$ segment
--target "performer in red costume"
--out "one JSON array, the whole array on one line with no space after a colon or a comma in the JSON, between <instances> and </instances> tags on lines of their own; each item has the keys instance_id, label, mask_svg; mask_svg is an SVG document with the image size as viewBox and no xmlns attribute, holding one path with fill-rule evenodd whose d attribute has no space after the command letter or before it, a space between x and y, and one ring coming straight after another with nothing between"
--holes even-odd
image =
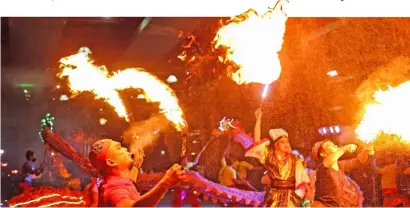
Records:
<instances>
[{"instance_id":1,"label":"performer in red costume","mask_svg":"<svg viewBox=\"0 0 410 208\"><path fill-rule=\"evenodd\" d=\"M119 207L132 207L136 206L151 207L157 206L157 205L170 188L176 185L182 180L184 180L186 176L180 165L176 164L170 168L156 186L147 193L141 196L137 190L134 184L129 177L129 170L133 167L135 159L127 150L126 148L121 147L121 143L108 139L105 139L95 142L90 150L89 155L90 162L103 177L103 181L99 187L99 199L98 206Z\"/></svg>"}]
</instances>

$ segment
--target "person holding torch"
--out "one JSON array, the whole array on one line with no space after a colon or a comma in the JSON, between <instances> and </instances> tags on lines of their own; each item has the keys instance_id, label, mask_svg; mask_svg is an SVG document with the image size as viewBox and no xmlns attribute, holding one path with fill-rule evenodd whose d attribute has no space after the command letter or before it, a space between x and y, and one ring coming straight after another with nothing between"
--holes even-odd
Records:
<instances>
[{"instance_id":1,"label":"person holding torch","mask_svg":"<svg viewBox=\"0 0 410 208\"><path fill-rule=\"evenodd\" d=\"M263 206L276 207L294 207L309 206L310 200L308 191L310 190L309 185L310 180L302 159L299 155L293 155L289 140L288 133L282 129L270 129L269 132L270 139L261 140L261 124L262 112L260 108L255 112L256 122L254 132L254 138L255 144L245 154L245 156L259 159L259 160L267 170L267 178L265 177L267 183L264 203Z\"/></svg>"}]
</instances>

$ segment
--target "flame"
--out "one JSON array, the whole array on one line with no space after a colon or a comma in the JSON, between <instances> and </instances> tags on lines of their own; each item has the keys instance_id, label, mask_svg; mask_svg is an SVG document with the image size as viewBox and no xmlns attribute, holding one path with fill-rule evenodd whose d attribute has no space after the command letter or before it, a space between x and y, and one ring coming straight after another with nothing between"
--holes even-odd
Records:
<instances>
[{"instance_id":1,"label":"flame","mask_svg":"<svg viewBox=\"0 0 410 208\"><path fill-rule=\"evenodd\" d=\"M102 98L108 103L113 106L118 115L128 121L129 119L126 109L117 91L129 88L136 88L143 89L145 93L145 97L148 102L159 102L160 112L169 120L174 124L176 129L180 130L187 125L183 117L183 112L179 105L175 94L172 89L156 77L147 72L141 68L130 68L118 71L110 75L105 66L96 66L90 58L88 53L82 52L63 58L60 60L62 71L57 76L61 78L67 77L71 91L75 96L84 91L89 91L95 94L96 98Z\"/></svg>"},{"instance_id":2,"label":"flame","mask_svg":"<svg viewBox=\"0 0 410 208\"><path fill-rule=\"evenodd\" d=\"M180 54L176 57L182 61L185 61L187 56L185 51L182 51L181 54Z\"/></svg>"},{"instance_id":3,"label":"flame","mask_svg":"<svg viewBox=\"0 0 410 208\"><path fill-rule=\"evenodd\" d=\"M222 47L226 48L226 53L219 59L225 62L233 62L239 69L234 72L230 72L231 78L238 84L258 83L265 84L270 84L279 78L281 71L281 67L278 53L281 49L286 26L287 16L281 10L282 2L278 2L274 9L259 10L259 13L252 9L238 16L231 18L228 24L220 28L214 39L215 44L214 47L216 49Z\"/></svg>"},{"instance_id":4,"label":"flame","mask_svg":"<svg viewBox=\"0 0 410 208\"><path fill-rule=\"evenodd\" d=\"M193 45L197 45L196 38L192 33L186 34L185 34L182 32L181 32L178 37L179 38L188 41L187 43L184 43L180 46L184 49L190 49ZM189 56L186 52L185 50L183 51L176 57L186 64L188 64L196 60L196 56L194 55L193 54L190 58Z\"/></svg>"},{"instance_id":5,"label":"flame","mask_svg":"<svg viewBox=\"0 0 410 208\"><path fill-rule=\"evenodd\" d=\"M363 118L356 129L356 132L360 140L367 143L373 142L381 133L399 136L402 141L410 142L410 129L406 121L405 121L400 118L410 118L410 101L407 96L410 95L410 80L396 87L389 87L389 89L385 91L380 90L374 93L373 97L377 103L367 104L364 110Z\"/></svg>"},{"instance_id":6,"label":"flame","mask_svg":"<svg viewBox=\"0 0 410 208\"><path fill-rule=\"evenodd\" d=\"M192 44L196 43L196 36L195 36L192 34L188 34L188 36L186 37L189 41L189 42L188 44L184 44L183 43L182 48L185 48L186 49L191 47L192 45Z\"/></svg>"}]
</instances>

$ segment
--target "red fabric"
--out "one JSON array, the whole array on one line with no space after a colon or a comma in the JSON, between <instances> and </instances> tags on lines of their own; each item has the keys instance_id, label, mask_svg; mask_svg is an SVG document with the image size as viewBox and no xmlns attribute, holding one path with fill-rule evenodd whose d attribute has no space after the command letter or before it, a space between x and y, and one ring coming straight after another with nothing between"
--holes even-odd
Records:
<instances>
[{"instance_id":1,"label":"red fabric","mask_svg":"<svg viewBox=\"0 0 410 208\"><path fill-rule=\"evenodd\" d=\"M133 200L135 201L139 199L140 195L135 186L133 182L128 178L124 178L117 176L110 176L105 178L99 188L99 206L106 206L113 207L119 202L126 200Z\"/></svg>"},{"instance_id":2,"label":"red fabric","mask_svg":"<svg viewBox=\"0 0 410 208\"><path fill-rule=\"evenodd\" d=\"M172 207L180 207L182 206L185 199L187 199L187 200L191 206L192 207L200 207L200 200L197 194L196 194L191 190L187 189L183 189L178 187L179 188L175 188L172 194Z\"/></svg>"},{"instance_id":3,"label":"red fabric","mask_svg":"<svg viewBox=\"0 0 410 208\"><path fill-rule=\"evenodd\" d=\"M393 194L398 194L398 189L396 188L384 188L386 189L382 189L382 191L383 197L384 195Z\"/></svg>"},{"instance_id":4,"label":"red fabric","mask_svg":"<svg viewBox=\"0 0 410 208\"><path fill-rule=\"evenodd\" d=\"M23 191L27 190L34 189L32 186L26 183L20 183L20 185L19 183L20 187Z\"/></svg>"},{"instance_id":5,"label":"red fabric","mask_svg":"<svg viewBox=\"0 0 410 208\"><path fill-rule=\"evenodd\" d=\"M301 188L306 187L307 183L305 182L304 182L300 183L300 184L296 186L296 189L300 189Z\"/></svg>"},{"instance_id":6,"label":"red fabric","mask_svg":"<svg viewBox=\"0 0 410 208\"><path fill-rule=\"evenodd\" d=\"M386 207L392 207L401 206L406 207L410 205L410 199L396 195L397 193L398 195L398 189L396 188L389 188L387 189L382 189L383 201L383 206Z\"/></svg>"}]
</instances>

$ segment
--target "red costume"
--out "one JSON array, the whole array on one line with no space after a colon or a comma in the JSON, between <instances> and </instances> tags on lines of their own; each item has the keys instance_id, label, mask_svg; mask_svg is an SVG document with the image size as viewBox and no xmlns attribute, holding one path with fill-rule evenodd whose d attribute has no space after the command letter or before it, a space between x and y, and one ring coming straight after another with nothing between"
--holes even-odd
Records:
<instances>
[{"instance_id":1,"label":"red costume","mask_svg":"<svg viewBox=\"0 0 410 208\"><path fill-rule=\"evenodd\" d=\"M112 207L119 202L123 200L133 200L135 201L139 199L140 195L131 179L129 179L117 176L109 176L104 179L99 188L99 206L106 207Z\"/></svg>"}]
</instances>

